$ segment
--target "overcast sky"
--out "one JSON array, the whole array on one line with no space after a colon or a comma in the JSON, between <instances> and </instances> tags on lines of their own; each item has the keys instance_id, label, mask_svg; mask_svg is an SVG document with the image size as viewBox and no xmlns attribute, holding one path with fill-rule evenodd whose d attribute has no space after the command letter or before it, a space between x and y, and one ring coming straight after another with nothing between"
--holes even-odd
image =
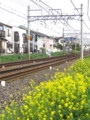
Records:
<instances>
[{"instance_id":1,"label":"overcast sky","mask_svg":"<svg viewBox=\"0 0 90 120\"><path fill-rule=\"evenodd\" d=\"M25 25L26 27L27 23L27 20L25 19L27 14L27 7L28 3L30 4L31 8L32 9L42 9L33 3L29 1L31 0L0 0L0 22L3 22L10 25L16 26L21 25ZM53 35L58 35L58 36L62 35L63 29L64 26L64 30L67 31L74 32L74 30L80 30L80 21L74 20L69 20L68 22L73 29L72 29L65 24L64 25L59 21L58 21L55 23L52 22L54 21L48 21L44 22L40 21L41 22L35 22L31 23L31 29L36 29L34 30L45 32L43 33L49 34L55 36ZM43 7L45 7L45 3L51 7L54 9L60 9L62 10L62 14L70 14L68 15L78 14L78 13L75 9L70 0L42 0L44 3L40 2L40 0L32 0L34 1L41 5L43 5ZM72 0L74 4L80 13L80 5L83 4L83 19L86 25L90 28L90 22L88 18L89 15L90 16L88 0ZM90 32L90 30L86 28L84 24L83 27L83 31L86 32ZM46 14L45 11L41 14ZM31 12L32 15L34 15L34 12ZM35 13L40 14L39 12L35 12ZM63 21L62 21L63 23L65 22ZM10 12L11 10L11 14ZM88 16L87 15L88 12ZM14 13L16 14L13 14Z\"/></svg>"}]
</instances>

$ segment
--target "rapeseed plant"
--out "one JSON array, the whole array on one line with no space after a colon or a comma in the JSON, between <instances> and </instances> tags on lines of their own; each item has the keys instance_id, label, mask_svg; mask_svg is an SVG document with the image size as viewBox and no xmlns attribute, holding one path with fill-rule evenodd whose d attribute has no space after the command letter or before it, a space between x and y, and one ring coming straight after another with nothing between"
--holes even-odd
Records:
<instances>
[{"instance_id":1,"label":"rapeseed plant","mask_svg":"<svg viewBox=\"0 0 90 120\"><path fill-rule=\"evenodd\" d=\"M18 105L16 102L12 101L10 107L6 106L5 110L0 114L0 120L90 120L90 95L89 97L90 91L90 79L89 75L90 67L90 62L87 60L82 61L77 61L68 71L68 73L64 73L56 72L53 78L53 80L49 80L48 82L41 82L39 86L37 86L32 82L31 86L33 87L33 90L28 92L28 94L23 94L22 102ZM87 65L88 62L88 67Z\"/></svg>"}]
</instances>

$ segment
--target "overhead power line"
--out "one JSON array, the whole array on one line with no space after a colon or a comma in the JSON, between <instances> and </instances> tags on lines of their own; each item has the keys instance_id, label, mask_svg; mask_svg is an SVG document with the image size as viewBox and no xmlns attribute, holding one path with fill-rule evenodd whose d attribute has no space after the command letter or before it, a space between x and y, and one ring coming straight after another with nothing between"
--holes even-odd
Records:
<instances>
[{"instance_id":1,"label":"overhead power line","mask_svg":"<svg viewBox=\"0 0 90 120\"><path fill-rule=\"evenodd\" d=\"M56 12L59 16L62 12L62 10L60 14L59 11L56 10L51 7L42 1L40 0L38 1L42 4L41 5L37 2L33 0L28 0L32 2L43 9L45 11L48 13L50 9L51 11L52 9L51 13L51 17L53 14L54 16ZM28 19L25 17L23 17L27 15L23 14L24 16L21 15L21 12L18 11L14 9L7 7L10 9L7 9L3 7L0 6L1 9L5 11L13 14L24 19ZM69 27L74 30L72 26L67 22L69 21L66 21L63 17L62 20L67 24L65 25L60 19L60 21L63 25L68 28ZM27 5L29 4L25 2ZM53 12L54 10L54 14ZM16 1L17 1L18 0L16 0ZM23 2L24 4L24 1ZM47 8L47 9L46 10L46 8ZM17 12L17 13L16 14L16 12ZM20 13L20 14L19 15L19 13ZM66 25L67 25L68 26L66 26Z\"/></svg>"},{"instance_id":2,"label":"overhead power line","mask_svg":"<svg viewBox=\"0 0 90 120\"><path fill-rule=\"evenodd\" d=\"M70 24L68 22L63 19L68 26L72 29L74 30ZM49 6L42 1L41 2L49 7L51 6ZM54 10L56 12L60 15L60 13L59 12ZM61 12L62 14L62 11Z\"/></svg>"},{"instance_id":3,"label":"overhead power line","mask_svg":"<svg viewBox=\"0 0 90 120\"><path fill-rule=\"evenodd\" d=\"M20 14L22 14L22 13L1 3L0 3L0 9L2 9L4 11L9 13L11 13L17 16L20 17L24 19L27 20L27 16L24 13L23 16L21 15ZM26 16L25 18L24 16ZM17 13L20 13L20 14ZM28 4L26 3L28 5ZM2 6L4 6L2 7ZM18 12L16 13L16 12ZM1 5L2 5L2 6ZM6 9L7 8L7 9Z\"/></svg>"},{"instance_id":4,"label":"overhead power line","mask_svg":"<svg viewBox=\"0 0 90 120\"><path fill-rule=\"evenodd\" d=\"M23 12L17 11L17 10L7 6L1 3L0 2L0 6L4 6L2 7L7 8L18 13L23 14L21 15L26 16L28 15L21 13Z\"/></svg>"},{"instance_id":5,"label":"overhead power line","mask_svg":"<svg viewBox=\"0 0 90 120\"><path fill-rule=\"evenodd\" d=\"M79 12L72 0L70 0L70 1L74 7L77 11L80 16L80 13ZM87 25L83 19L83 22L87 29L90 30L90 29Z\"/></svg>"},{"instance_id":6,"label":"overhead power line","mask_svg":"<svg viewBox=\"0 0 90 120\"><path fill-rule=\"evenodd\" d=\"M40 0L40 2L42 5L39 4L33 0L28 0L31 1L43 9L47 12L49 12L49 10L53 9L54 11L55 12L57 13L60 14L56 11L55 10L56 9L54 9L42 1ZM65 21L65 22L70 28L74 30L69 24L69 23L63 19L63 21ZM60 21L65 27L66 27L65 24ZM50 13L51 16L55 14L53 14L53 10L51 15Z\"/></svg>"},{"instance_id":7,"label":"overhead power line","mask_svg":"<svg viewBox=\"0 0 90 120\"><path fill-rule=\"evenodd\" d=\"M48 15L45 15L41 16L29 16L30 18L31 23L32 21L41 20L64 20L62 19L67 20L72 20L76 18L76 20L78 20L79 15L51 15L53 16Z\"/></svg>"},{"instance_id":8,"label":"overhead power line","mask_svg":"<svg viewBox=\"0 0 90 120\"><path fill-rule=\"evenodd\" d=\"M12 8L8 7L5 5L1 3L0 3L2 6L0 6L1 9L5 11L13 14L24 19L28 19L25 17L23 17L27 15L23 14L23 16L21 15L22 13ZM35 3L33 4L39 5L39 7L40 7L46 11L47 9L46 9L42 6L35 2L35 1L31 0L33 2ZM50 10L50 7L52 10L52 8L45 4L47 8L48 6ZM73 29L68 23L66 24ZM66 25L60 21L64 26ZM28 6L28 3L24 3L27 4ZM2 7L3 5L5 7ZM65 19L64 21L66 22ZM43 4L44 4L44 3L43 2ZM9 9L6 9L7 8ZM47 11L47 12L48 12L49 11ZM55 10L55 12L56 12L56 11ZM16 12L17 12L17 13L16 14ZM19 13L21 14L18 14ZM30 0L29 0L29 1L30 1Z\"/></svg>"},{"instance_id":9,"label":"overhead power line","mask_svg":"<svg viewBox=\"0 0 90 120\"><path fill-rule=\"evenodd\" d=\"M79 12L72 0L70 0L75 9L75 11L76 9L79 15L81 14Z\"/></svg>"},{"instance_id":10,"label":"overhead power line","mask_svg":"<svg viewBox=\"0 0 90 120\"><path fill-rule=\"evenodd\" d=\"M1 9L5 11L13 14L24 19L28 19L27 18L20 15L12 11L12 10L17 11L13 9L9 10L7 10L7 9L0 6L0 10Z\"/></svg>"},{"instance_id":11,"label":"overhead power line","mask_svg":"<svg viewBox=\"0 0 90 120\"><path fill-rule=\"evenodd\" d=\"M64 18L61 20L65 21L65 22L70 28L74 30L74 28L68 23L69 22L64 19ZM60 15L60 14L57 10L56 12ZM55 11L55 10L54 9L54 11ZM62 11L61 12L62 14Z\"/></svg>"}]
</instances>

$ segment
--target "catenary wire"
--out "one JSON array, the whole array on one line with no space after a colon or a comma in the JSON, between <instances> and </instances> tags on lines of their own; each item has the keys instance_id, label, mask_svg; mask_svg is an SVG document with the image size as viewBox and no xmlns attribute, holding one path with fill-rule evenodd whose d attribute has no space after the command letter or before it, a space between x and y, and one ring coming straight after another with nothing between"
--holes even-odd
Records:
<instances>
[{"instance_id":1,"label":"catenary wire","mask_svg":"<svg viewBox=\"0 0 90 120\"><path fill-rule=\"evenodd\" d=\"M74 7L77 11L80 16L80 13L79 12L72 0L70 0L70 1ZM90 29L87 25L83 19L83 22L87 29L90 30Z\"/></svg>"}]
</instances>

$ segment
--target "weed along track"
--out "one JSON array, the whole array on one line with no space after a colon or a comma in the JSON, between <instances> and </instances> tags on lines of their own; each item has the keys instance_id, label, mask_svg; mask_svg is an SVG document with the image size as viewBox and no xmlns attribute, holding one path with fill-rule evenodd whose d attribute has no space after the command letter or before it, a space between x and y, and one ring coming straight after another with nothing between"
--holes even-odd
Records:
<instances>
[{"instance_id":1,"label":"weed along track","mask_svg":"<svg viewBox=\"0 0 90 120\"><path fill-rule=\"evenodd\" d=\"M31 63L30 64L30 60L29 63L25 64L22 63L24 62L19 62L21 63L15 66L12 66L12 65L9 67L1 68L0 71L0 80L5 80L6 81L14 79L18 77L22 77L22 76L30 74L34 72L36 72L49 67L52 66L58 65L64 63L64 62L73 60L77 58L76 55L72 54L73 55L67 55L62 57L62 56L48 58L42 59L38 59L36 63L36 61Z\"/></svg>"},{"instance_id":2,"label":"weed along track","mask_svg":"<svg viewBox=\"0 0 90 120\"><path fill-rule=\"evenodd\" d=\"M45 58L33 59L29 60L25 60L12 62L8 62L0 63L0 68L6 67L10 67L13 66L26 64L30 63L34 63L37 62L50 60L58 58L62 58L66 57L64 58L74 55L72 54L70 55L65 55L53 57Z\"/></svg>"}]
</instances>

